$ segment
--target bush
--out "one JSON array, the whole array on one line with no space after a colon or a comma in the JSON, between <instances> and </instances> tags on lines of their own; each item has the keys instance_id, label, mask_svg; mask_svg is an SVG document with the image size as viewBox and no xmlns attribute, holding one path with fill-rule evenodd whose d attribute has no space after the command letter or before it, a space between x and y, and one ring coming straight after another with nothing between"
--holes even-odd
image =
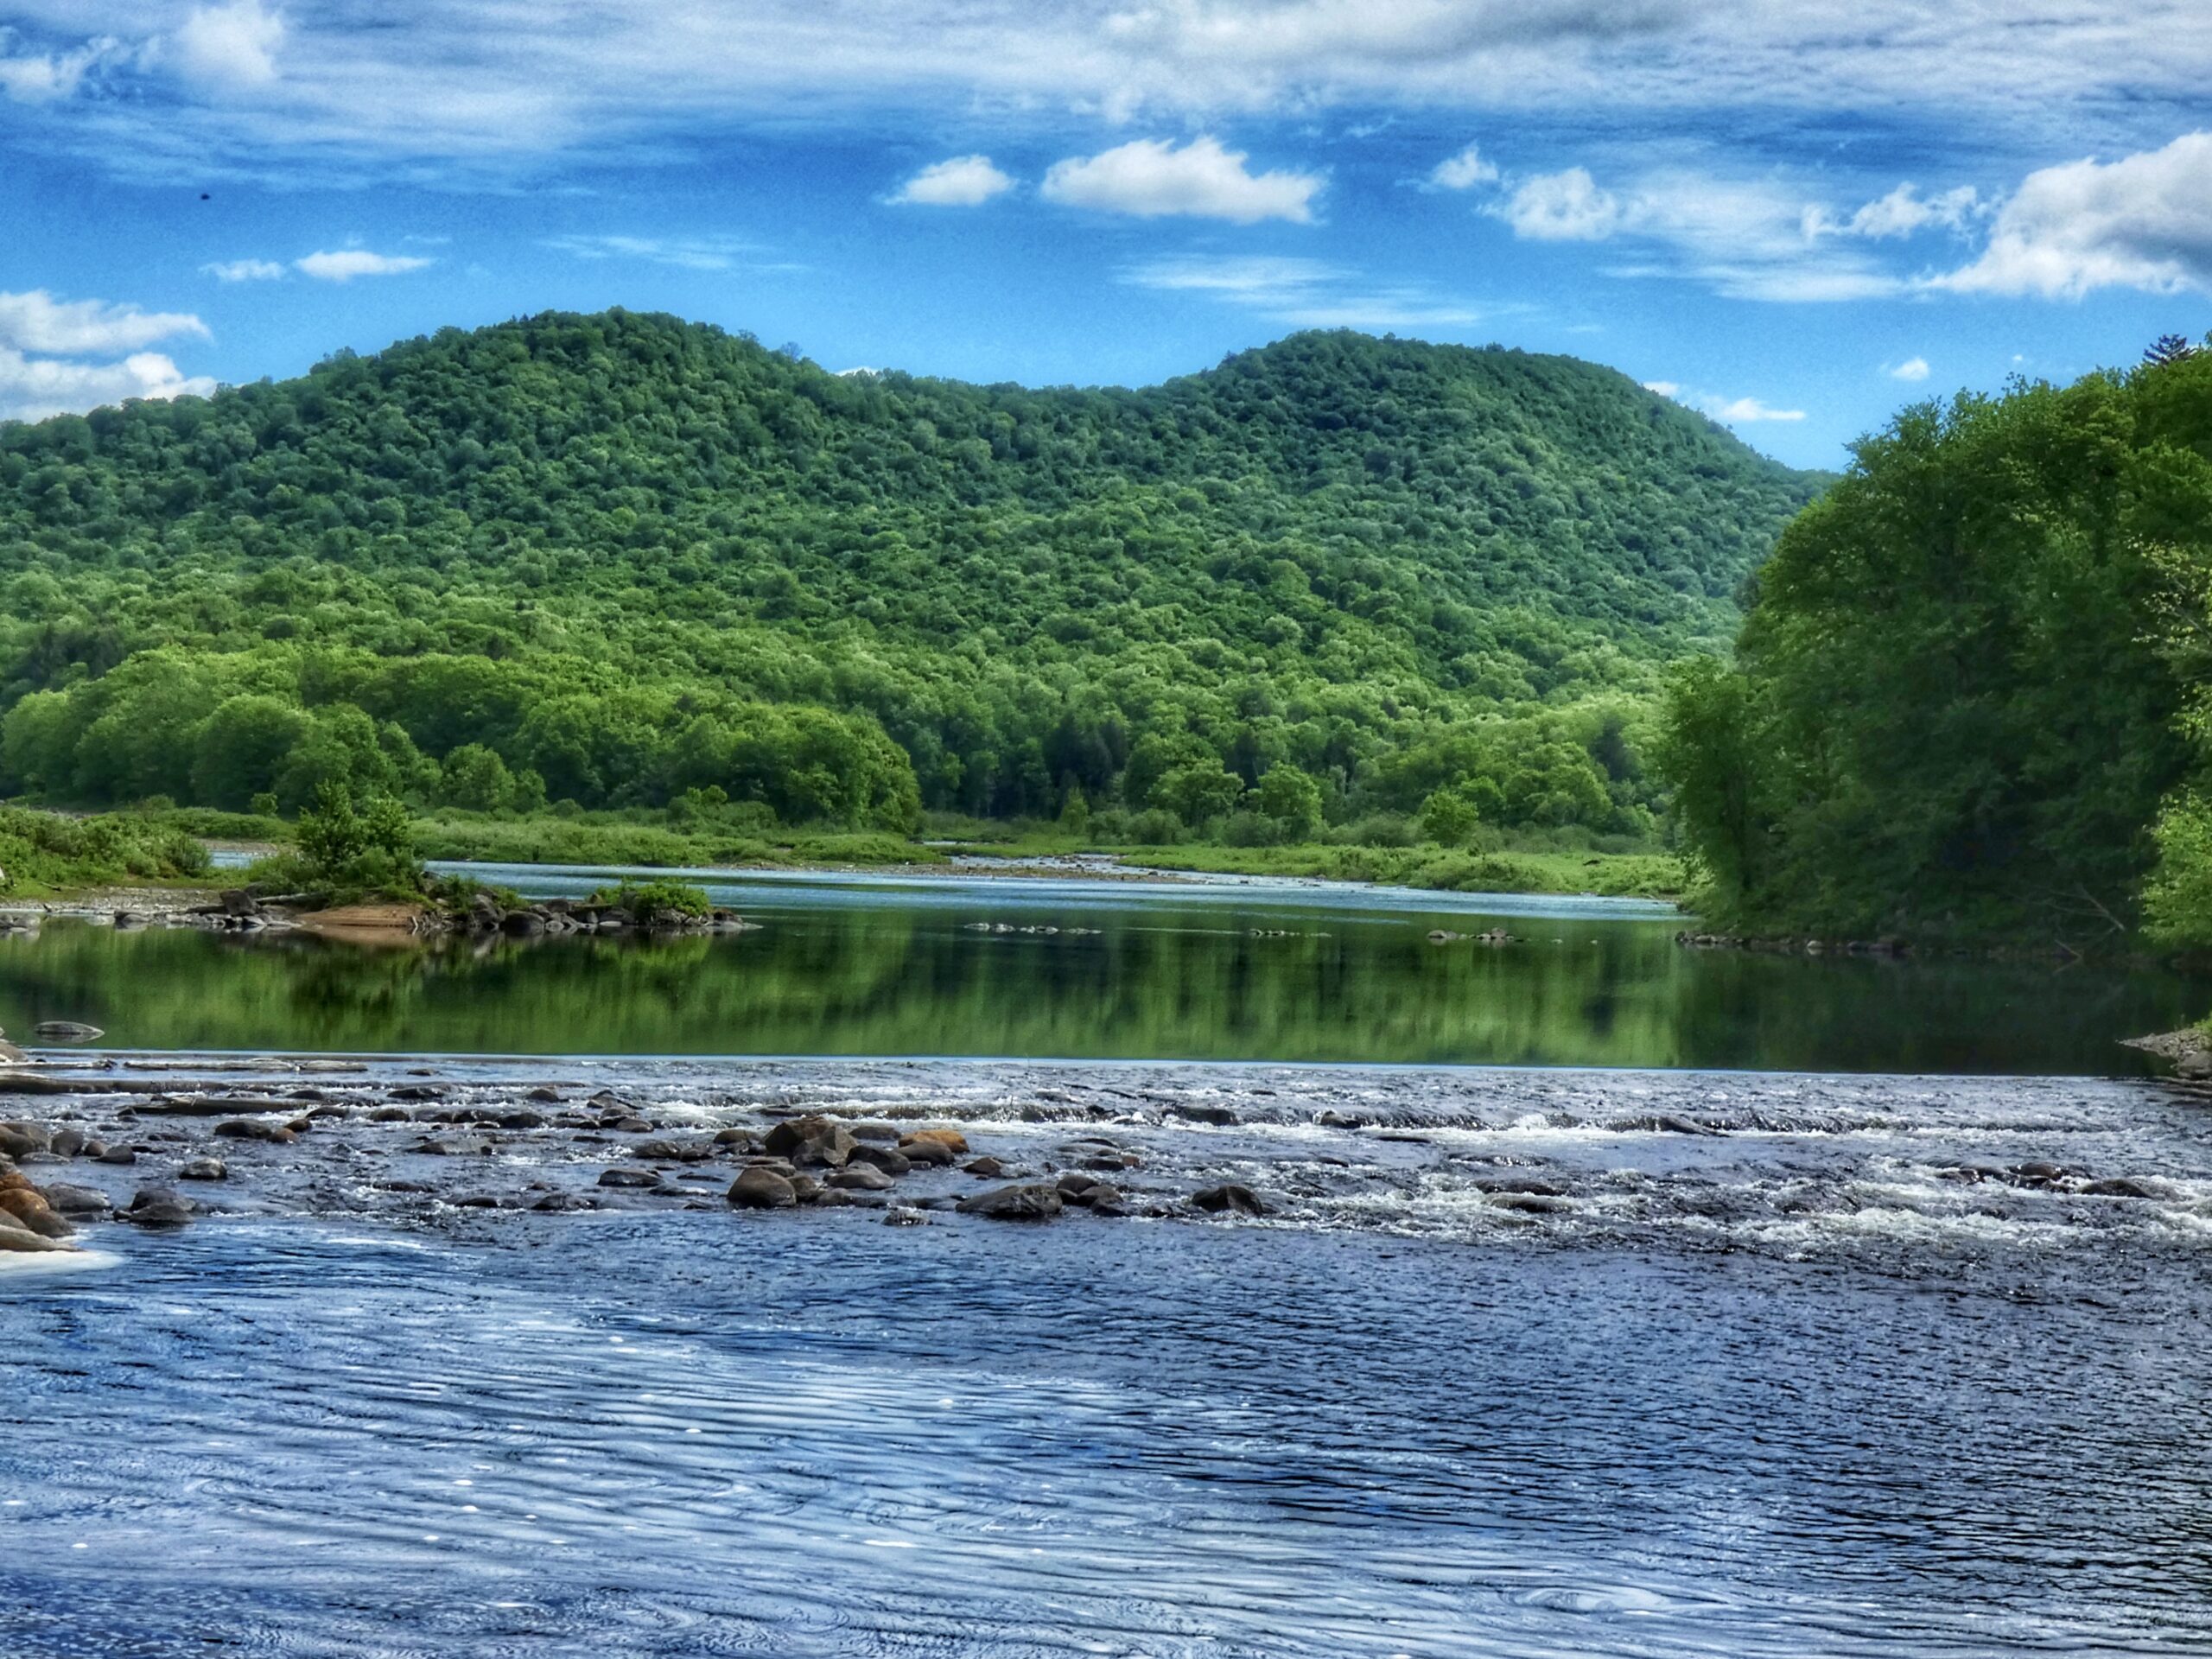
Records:
<instances>
[{"instance_id":1,"label":"bush","mask_svg":"<svg viewBox=\"0 0 2212 1659\"><path fill-rule=\"evenodd\" d=\"M657 880L641 883L625 879L617 887L596 889L588 902L601 907L615 907L627 912L636 924L646 927L703 919L712 913L712 903L704 890L693 885L669 880Z\"/></svg>"}]
</instances>

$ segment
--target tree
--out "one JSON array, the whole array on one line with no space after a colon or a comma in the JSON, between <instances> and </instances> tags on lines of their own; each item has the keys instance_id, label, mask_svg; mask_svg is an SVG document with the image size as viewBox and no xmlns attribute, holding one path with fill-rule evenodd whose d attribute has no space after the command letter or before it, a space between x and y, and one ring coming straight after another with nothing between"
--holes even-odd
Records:
<instances>
[{"instance_id":1,"label":"tree","mask_svg":"<svg viewBox=\"0 0 2212 1659\"><path fill-rule=\"evenodd\" d=\"M2152 366L2164 366L2196 355L2200 348L2185 336L2178 334L2168 334L2158 337L2143 353L2144 364Z\"/></svg>"},{"instance_id":2,"label":"tree","mask_svg":"<svg viewBox=\"0 0 2212 1659\"><path fill-rule=\"evenodd\" d=\"M1287 764L1277 764L1262 775L1256 792L1258 811L1274 824L1282 840L1293 842L1310 839L1320 823L1323 796L1319 783L1300 768Z\"/></svg>"}]
</instances>

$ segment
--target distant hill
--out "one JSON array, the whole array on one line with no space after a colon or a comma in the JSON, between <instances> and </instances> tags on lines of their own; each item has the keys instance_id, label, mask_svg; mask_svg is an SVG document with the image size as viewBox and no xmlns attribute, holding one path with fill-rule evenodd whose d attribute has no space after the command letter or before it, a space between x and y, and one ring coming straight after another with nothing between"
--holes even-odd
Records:
<instances>
[{"instance_id":1,"label":"distant hill","mask_svg":"<svg viewBox=\"0 0 2212 1659\"><path fill-rule=\"evenodd\" d=\"M1764 459L1711 423L1606 369L1563 358L1309 332L1143 391L985 387L893 373L835 375L713 327L616 311L547 315L334 358L294 380L0 428L0 690L8 787L87 803L162 794L229 805L342 774L435 798L463 747L494 798L531 771L556 800L655 804L709 782L791 817L893 822L922 804L996 815L1058 811L1069 797L1145 807L1165 773L1209 765L1249 785L1278 764L1313 776L1332 814L1410 802L1497 747L1580 742L1618 810L1641 798L1596 703L1643 697L1664 661L1728 638L1736 588L1821 480ZM1605 816L1500 780L1508 818Z\"/></svg>"}]
</instances>

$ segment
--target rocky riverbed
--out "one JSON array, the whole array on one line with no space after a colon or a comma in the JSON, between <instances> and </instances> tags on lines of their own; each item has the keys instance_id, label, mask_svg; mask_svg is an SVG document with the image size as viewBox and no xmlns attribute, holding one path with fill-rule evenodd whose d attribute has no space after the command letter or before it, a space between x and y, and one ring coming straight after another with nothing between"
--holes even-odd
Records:
<instances>
[{"instance_id":1,"label":"rocky riverbed","mask_svg":"<svg viewBox=\"0 0 2212 1659\"><path fill-rule=\"evenodd\" d=\"M2173 1086L2095 1080L1759 1077L1718 1074L900 1061L405 1061L80 1054L0 1073L0 1249L50 1254L125 1225L160 1231L226 1217L318 1216L472 1233L512 1213L697 1211L798 1225L817 1211L876 1211L888 1223L1223 1223L1382 1232L1536 1247L1600 1244L1856 1258L1935 1273L1963 1250L1985 1262L2094 1242L2114 1250L2212 1251L2212 1109Z\"/></svg>"}]
</instances>

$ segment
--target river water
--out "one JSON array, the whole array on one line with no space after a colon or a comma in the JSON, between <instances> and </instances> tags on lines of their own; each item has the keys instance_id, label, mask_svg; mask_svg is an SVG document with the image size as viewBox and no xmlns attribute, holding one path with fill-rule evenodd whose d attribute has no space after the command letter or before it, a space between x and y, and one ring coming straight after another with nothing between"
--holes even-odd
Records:
<instances>
[{"instance_id":1,"label":"river water","mask_svg":"<svg viewBox=\"0 0 2212 1659\"><path fill-rule=\"evenodd\" d=\"M1687 949L1674 943L1685 918L1662 905L1287 884L748 876L710 880L713 894L762 925L737 937L665 941L613 938L367 951L298 936L263 938L48 924L37 938L0 937L0 1026L18 1034L48 1017L91 1021L120 1044L144 1048L634 1054L935 1055L2098 1074L2143 1067L2118 1039L2199 1018L2212 992L2171 973L1955 961L1783 957ZM543 896L582 896L607 874L482 866L478 875ZM1514 943L1430 942L1436 931L1471 937L1499 929Z\"/></svg>"},{"instance_id":2,"label":"river water","mask_svg":"<svg viewBox=\"0 0 2212 1659\"><path fill-rule=\"evenodd\" d=\"M181 1233L89 1230L94 1255L0 1270L0 1643L22 1655L1066 1656L1182 1659L2212 1653L2212 1109L2099 1065L2006 1066L1967 1021L1916 1036L1899 1015L1847 1041L1841 1014L1793 1027L1764 978L1901 1012L1921 993L1931 1020L2063 998L2021 976L1969 988L1965 965L1755 962L1678 952L1672 922L1583 912L1653 973L1740 974L1737 1052L1776 1033L1827 1060L1766 1071L1656 1069L1683 1052L1606 1049L1572 1017L1522 1014L1527 1045L1627 1056L1627 1069L1484 1069L1513 1028L1465 1006L1572 956L1428 944L1435 912L1347 912L1332 894L1271 938L1245 899L1096 901L1255 952L1300 927L1373 941L1395 999L1364 1002L1401 1065L1317 1040L1272 1054L1264 1019L1202 1044L1210 988L1185 1013L994 1027L1174 1044L1189 1058L652 1058L604 1052L598 1033L705 1031L695 1012L634 1028L581 992L547 995L535 1018L588 1022L531 1058L244 1062L220 1055L83 1052L48 1069L107 1090L0 1110L115 1133L135 1090L313 1081L321 1099L352 1103L419 1091L442 1112L610 1089L659 1135L760 1124L798 1110L959 1125L977 1150L1046 1172L1110 1147L1139 1214L1030 1226L863 1210L740 1215L686 1165L664 1190L573 1215L480 1206L589 1192L612 1159L606 1135L491 1135L464 1162L359 1110L291 1148L222 1142L232 1179L195 1191L213 1212ZM393 956L391 1000L308 1025L293 977L334 957L54 928L6 948L11 1007L85 1015L92 990L138 1043L221 1002L226 1047L400 1048L364 1033L554 1030L439 1010L481 984L433 954ZM865 950L824 916L658 957L647 948L561 942L486 958L520 982L567 972L639 994L629 963L764 959L779 931L846 972ZM1022 955L987 982L1077 1004L1036 964L1110 936L976 931L985 895L938 896L928 950ZM2030 1052L2108 1060L2107 1021L2184 992L2159 982L2056 981L2099 1009ZM35 1171L119 1198L189 1154L184 1132L142 1123L137 1167ZM1916 1045L1966 1045L1983 1070L2056 1076L1899 1075ZM1262 1217L1198 1217L1179 1198L1211 1182L1250 1185ZM974 1187L956 1170L901 1182L901 1202ZM27 975L43 951L141 964Z\"/></svg>"}]
</instances>

